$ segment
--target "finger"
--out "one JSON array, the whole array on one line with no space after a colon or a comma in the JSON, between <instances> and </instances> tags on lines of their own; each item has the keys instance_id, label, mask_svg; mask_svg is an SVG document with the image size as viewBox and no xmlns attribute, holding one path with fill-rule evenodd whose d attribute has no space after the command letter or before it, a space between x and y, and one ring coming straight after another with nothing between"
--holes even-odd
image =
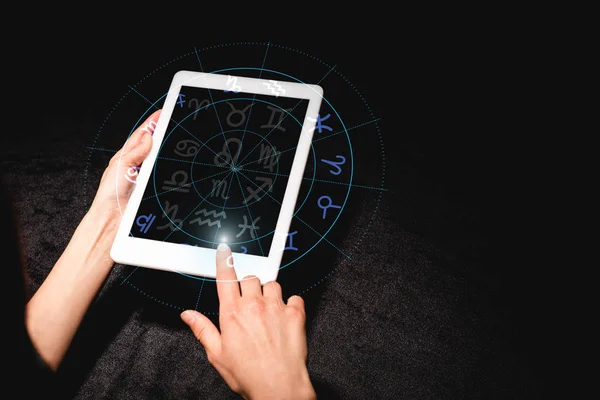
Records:
<instances>
[{"instance_id":1,"label":"finger","mask_svg":"<svg viewBox=\"0 0 600 400\"><path fill-rule=\"evenodd\" d=\"M146 119L133 133L118 152L113 155L110 162L119 162L120 164L124 164L123 157L127 155L137 163L127 165L126 168L133 166L139 166L150 150L152 141L145 136L152 136L161 110L157 110ZM137 147L142 143L142 149ZM129 154L134 150L135 154Z\"/></svg>"},{"instance_id":2,"label":"finger","mask_svg":"<svg viewBox=\"0 0 600 400\"><path fill-rule=\"evenodd\" d=\"M262 296L262 289L260 281L256 276L251 275L245 277L240 281L240 285L242 296Z\"/></svg>"},{"instance_id":3,"label":"finger","mask_svg":"<svg viewBox=\"0 0 600 400\"><path fill-rule=\"evenodd\" d=\"M298 309L305 313L305 303L303 299L303 298L297 295L294 295L287 299L287 305Z\"/></svg>"},{"instance_id":4,"label":"finger","mask_svg":"<svg viewBox=\"0 0 600 400\"><path fill-rule=\"evenodd\" d=\"M240 298L240 289L233 262L233 257L230 248L226 244L222 243L217 247L216 258L216 283L219 301L224 304L230 303L236 299Z\"/></svg>"},{"instance_id":5,"label":"finger","mask_svg":"<svg viewBox=\"0 0 600 400\"><path fill-rule=\"evenodd\" d=\"M282 290L281 286L278 282L274 281L271 281L264 284L262 290L265 297L269 298L276 299L281 302L282 296Z\"/></svg>"},{"instance_id":6,"label":"finger","mask_svg":"<svg viewBox=\"0 0 600 400\"><path fill-rule=\"evenodd\" d=\"M130 136L125 143L123 147L123 152L127 152L136 147L140 142L145 135L153 135L161 110L157 110L148 117L143 123L138 126Z\"/></svg>"},{"instance_id":7,"label":"finger","mask_svg":"<svg viewBox=\"0 0 600 400\"><path fill-rule=\"evenodd\" d=\"M140 142L134 148L129 151L125 152L122 156L121 163L127 168L140 166L148 155L152 147L152 137L148 134L144 133L142 137Z\"/></svg>"},{"instance_id":8,"label":"finger","mask_svg":"<svg viewBox=\"0 0 600 400\"><path fill-rule=\"evenodd\" d=\"M199 312L192 310L185 310L180 316L183 321L190 327L194 335L205 349L207 353L218 355L221 349L221 337L218 330L211 320Z\"/></svg>"}]
</instances>

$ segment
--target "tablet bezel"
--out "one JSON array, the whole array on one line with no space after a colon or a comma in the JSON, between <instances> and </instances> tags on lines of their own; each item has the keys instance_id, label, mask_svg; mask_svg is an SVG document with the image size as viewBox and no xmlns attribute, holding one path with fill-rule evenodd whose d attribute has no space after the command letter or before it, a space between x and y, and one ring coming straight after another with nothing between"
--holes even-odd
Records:
<instances>
[{"instance_id":1,"label":"tablet bezel","mask_svg":"<svg viewBox=\"0 0 600 400\"><path fill-rule=\"evenodd\" d=\"M231 90L233 82L236 91L278 97L278 96L309 100L283 199L276 225L273 239L267 256L259 256L250 254L232 253L238 281L249 275L257 276L263 284L277 278L307 159L323 95L323 89L319 85L285 81L275 81L285 93L274 94L271 90L274 81L266 79L183 70L174 74L159 117L154 130L152 149L140 168L133 191L123 214L118 231L110 252L111 258L118 263L148 268L175 272L196 277L216 279L215 249L207 248L130 236L130 230L148 183L182 86L189 86L217 90Z\"/></svg>"}]
</instances>

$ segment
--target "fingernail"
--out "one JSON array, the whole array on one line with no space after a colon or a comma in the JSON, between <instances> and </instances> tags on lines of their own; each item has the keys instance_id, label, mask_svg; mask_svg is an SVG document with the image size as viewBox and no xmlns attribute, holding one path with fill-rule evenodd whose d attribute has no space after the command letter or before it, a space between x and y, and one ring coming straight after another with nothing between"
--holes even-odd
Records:
<instances>
[{"instance_id":1,"label":"fingernail","mask_svg":"<svg viewBox=\"0 0 600 400\"><path fill-rule=\"evenodd\" d=\"M185 323L190 324L192 323L195 317L194 313L191 311L187 310L180 314L181 318Z\"/></svg>"},{"instance_id":2,"label":"fingernail","mask_svg":"<svg viewBox=\"0 0 600 400\"><path fill-rule=\"evenodd\" d=\"M217 248L217 251L221 252L225 252L229 250L230 249L228 245L225 243L220 243Z\"/></svg>"}]
</instances>

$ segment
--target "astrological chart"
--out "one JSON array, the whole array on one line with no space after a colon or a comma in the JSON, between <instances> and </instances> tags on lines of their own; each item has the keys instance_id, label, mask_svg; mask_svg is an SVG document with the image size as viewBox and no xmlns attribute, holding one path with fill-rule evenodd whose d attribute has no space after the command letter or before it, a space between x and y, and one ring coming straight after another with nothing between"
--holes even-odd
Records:
<instances>
[{"instance_id":1,"label":"astrological chart","mask_svg":"<svg viewBox=\"0 0 600 400\"><path fill-rule=\"evenodd\" d=\"M155 68L127 87L108 114L89 145L82 199L89 208L102 171L127 138L150 114L161 108L173 75L182 70L228 75L232 86L227 90L211 90L183 85L180 91L140 205L130 230L132 236L193 246L216 248L220 242L227 242L235 253L268 256L309 101L284 96L276 82L285 81L320 85L324 91L302 180L285 246L277 280L281 283L285 297L295 294L306 295L337 273L351 273L352 257L360 247L378 213L380 201L385 192L385 154L380 119L359 91L343 74L343 67L328 63L309 54L308 49L297 49L270 42L224 43L192 50ZM115 271L121 285L148 300L177 311L195 309L208 315L219 315L215 279L119 264ZM258 77L270 83L274 96L245 93L236 86L235 76ZM139 169L132 168L120 177L135 184Z\"/></svg>"}]
</instances>

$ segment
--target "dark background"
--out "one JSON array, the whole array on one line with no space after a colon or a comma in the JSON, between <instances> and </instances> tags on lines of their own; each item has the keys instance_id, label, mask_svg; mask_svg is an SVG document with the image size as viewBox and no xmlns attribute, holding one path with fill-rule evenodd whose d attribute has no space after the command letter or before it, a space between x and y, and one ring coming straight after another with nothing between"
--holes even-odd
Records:
<instances>
[{"instance_id":1,"label":"dark background","mask_svg":"<svg viewBox=\"0 0 600 400\"><path fill-rule=\"evenodd\" d=\"M532 223L527 218L527 189L520 163L524 139L512 121L520 111L509 99L514 64L500 41L457 40L451 36L397 38L375 43L369 37L349 38L339 34L317 40L259 38L298 48L340 66L368 101L381 123L388 158L385 193L379 214L353 260L352 274L335 274L325 285L307 295L308 317L309 371L322 398L360 399L541 398L543 368L541 338L542 290L536 282L540 269L523 252ZM90 139L123 90L152 67L198 46L231 41L224 37L172 44L130 39L77 42L66 38L38 38L34 44L8 44L4 49L7 65L3 136L0 150L8 184L17 203L30 271L30 288L35 291L60 254L85 210L77 195ZM80 399L117 398L234 398L177 316L108 280L60 374L70 397ZM89 101L78 101L84 91L94 94Z\"/></svg>"}]
</instances>

